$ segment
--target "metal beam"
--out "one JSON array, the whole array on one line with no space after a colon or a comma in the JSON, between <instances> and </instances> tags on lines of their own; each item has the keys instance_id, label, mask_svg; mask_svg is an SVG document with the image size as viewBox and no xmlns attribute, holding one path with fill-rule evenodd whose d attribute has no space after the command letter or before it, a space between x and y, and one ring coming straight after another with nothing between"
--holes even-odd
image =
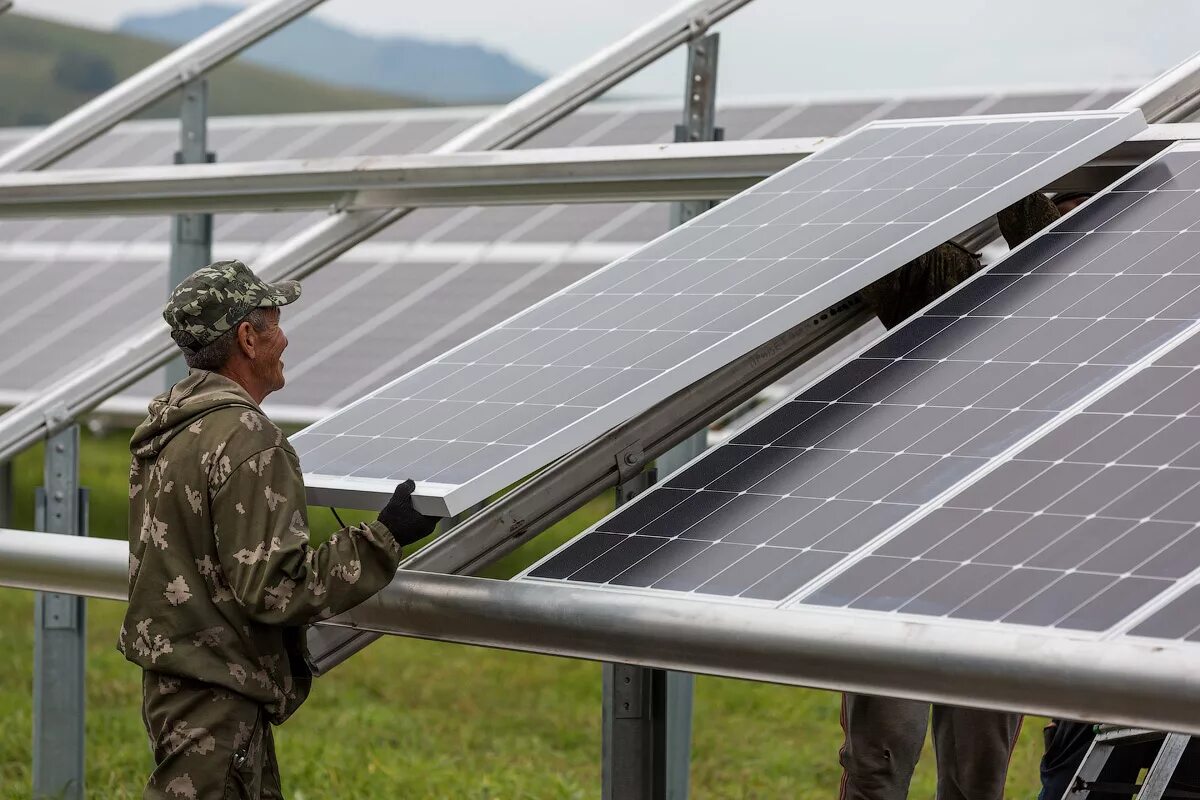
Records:
<instances>
[{"instance_id":1,"label":"metal beam","mask_svg":"<svg viewBox=\"0 0 1200 800\"><path fill-rule=\"evenodd\" d=\"M212 69L319 4L325 0L264 0L253 5L137 73L0 155L0 172L41 169L90 141L118 123Z\"/></svg>"},{"instance_id":2,"label":"metal beam","mask_svg":"<svg viewBox=\"0 0 1200 800\"><path fill-rule=\"evenodd\" d=\"M335 208L357 211L394 207L398 203L420 206L450 206L651 201L662 202L723 199L747 188L838 139L834 137L518 150L514 151L362 157L38 172L0 175L0 218L93 214L117 215L210 212L278 211ZM1048 191L1097 190L1108 185L1174 140L1200 138L1200 124L1155 125L1135 138L1051 183Z\"/></svg>"},{"instance_id":3,"label":"metal beam","mask_svg":"<svg viewBox=\"0 0 1200 800\"><path fill-rule=\"evenodd\" d=\"M664 201L721 198L734 194L810 154L823 140L805 138L736 142L587 147L452 154L429 154L87 170L66 170L0 175L0 216L37 217L55 215L104 214L118 215L202 212L286 211L336 207L346 210L393 208L397 202L422 206L541 204L567 202Z\"/></svg>"},{"instance_id":4,"label":"metal beam","mask_svg":"<svg viewBox=\"0 0 1200 800\"><path fill-rule=\"evenodd\" d=\"M33 797L81 800L84 796L86 624L85 598L70 594L52 591L36 595L33 690ZM37 527L41 530L74 538L87 536L87 495L79 486L79 425L73 425L56 434L47 442L44 461L44 483L38 492Z\"/></svg>"},{"instance_id":5,"label":"metal beam","mask_svg":"<svg viewBox=\"0 0 1200 800\"><path fill-rule=\"evenodd\" d=\"M1012 627L965 626L896 615L847 615L844 611L805 607L787 610L563 585L525 583L405 571L372 600L355 609L347 622L382 633L598 661L613 661L734 678L888 696L1073 719L1101 719L1132 726L1200 734L1200 675L1195 668L1195 644L1087 636ZM127 590L127 545L117 540L88 540L0 529L0 584L124 600Z\"/></svg>"},{"instance_id":6,"label":"metal beam","mask_svg":"<svg viewBox=\"0 0 1200 800\"><path fill-rule=\"evenodd\" d=\"M1200 51L1167 70L1147 84L1129 95L1113 106L1113 110L1129 110L1140 109L1148 122L1155 123L1183 122L1200 110Z\"/></svg>"},{"instance_id":7,"label":"metal beam","mask_svg":"<svg viewBox=\"0 0 1200 800\"><path fill-rule=\"evenodd\" d=\"M512 148L686 41L703 34L709 26L747 4L750 0L686 0L649 23L561 75L542 84L439 148L439 153ZM90 364L43 389L40 397L0 416L0 461L9 458L170 360L176 349L166 332L165 324L156 316ZM336 213L265 257L257 265L258 274L268 280L301 279L408 213L412 209L396 209L386 212L365 211Z\"/></svg>"}]
</instances>

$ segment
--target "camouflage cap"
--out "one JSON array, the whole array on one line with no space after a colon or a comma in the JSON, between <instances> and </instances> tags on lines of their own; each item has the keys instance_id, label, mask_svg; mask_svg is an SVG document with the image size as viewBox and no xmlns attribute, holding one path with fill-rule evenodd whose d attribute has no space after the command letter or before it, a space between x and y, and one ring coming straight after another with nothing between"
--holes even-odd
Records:
<instances>
[{"instance_id":1,"label":"camouflage cap","mask_svg":"<svg viewBox=\"0 0 1200 800\"><path fill-rule=\"evenodd\" d=\"M207 345L235 326L255 308L278 307L292 303L301 295L301 287L297 281L283 281L273 284L261 280L241 261L227 260L213 263L192 273L173 290L162 315L170 327L172 337L180 346L193 350Z\"/></svg>"}]
</instances>

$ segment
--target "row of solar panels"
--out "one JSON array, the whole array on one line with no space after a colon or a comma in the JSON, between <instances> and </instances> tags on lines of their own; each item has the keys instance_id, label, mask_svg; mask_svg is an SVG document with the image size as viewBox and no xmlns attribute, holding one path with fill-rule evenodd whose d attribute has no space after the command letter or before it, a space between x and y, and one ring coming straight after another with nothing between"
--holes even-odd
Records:
<instances>
[{"instance_id":1,"label":"row of solar panels","mask_svg":"<svg viewBox=\"0 0 1200 800\"><path fill-rule=\"evenodd\" d=\"M289 317L289 388L281 400L291 418L310 421L436 356L665 231L669 217L665 205L604 205L420 210L306 280L306 296ZM0 221L0 334L12 337L37 317L53 315L57 322L18 350L0 353L0 403L17 401L120 336L125 327L153 312L166 292L165 264L169 221L156 217ZM212 120L210 146L223 161L429 151L483 116L487 109L438 109ZM1129 87L1106 87L1083 91L1013 92L887 99L746 102L723 105L718 116L728 138L840 135L869 120L939 114L1064 110L1107 107ZM669 103L595 103L534 138L527 146L629 144L669 140L679 113ZM169 163L177 135L173 122L127 123L61 162L60 169ZM316 214L226 215L216 219L216 256L252 259L265 243L280 241L312 224ZM157 375L130 389L116 406L137 410L163 383ZM0 149L20 140L29 131L0 131Z\"/></svg>"},{"instance_id":2,"label":"row of solar panels","mask_svg":"<svg viewBox=\"0 0 1200 800\"><path fill-rule=\"evenodd\" d=\"M527 570L520 580L574 584L779 608L836 607L858 616L877 614L1077 636L1196 640L1200 626L1200 164L1200 142L1177 144L863 352ZM1124 141L1144 127L1140 114L1111 112L872 123L294 436L313 497L385 496L404 476L419 478L414 497L451 515L597 437L973 224Z\"/></svg>"},{"instance_id":3,"label":"row of solar panels","mask_svg":"<svg viewBox=\"0 0 1200 800\"><path fill-rule=\"evenodd\" d=\"M822 607L977 625L1064 631L1071 635L1200 641L1200 144L1184 141L826 377L527 571L526 580L591 584L619 590L674 594L787 608ZM898 156L884 141L881 153Z\"/></svg>"}]
</instances>

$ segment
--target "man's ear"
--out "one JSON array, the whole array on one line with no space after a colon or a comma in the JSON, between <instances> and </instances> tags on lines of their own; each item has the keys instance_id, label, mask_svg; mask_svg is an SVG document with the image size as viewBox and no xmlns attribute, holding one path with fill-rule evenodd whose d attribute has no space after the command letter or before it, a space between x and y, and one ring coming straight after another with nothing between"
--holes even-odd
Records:
<instances>
[{"instance_id":1,"label":"man's ear","mask_svg":"<svg viewBox=\"0 0 1200 800\"><path fill-rule=\"evenodd\" d=\"M258 342L257 332L249 321L242 321L238 323L236 336L239 348L243 354L248 359L253 360L256 354Z\"/></svg>"}]
</instances>

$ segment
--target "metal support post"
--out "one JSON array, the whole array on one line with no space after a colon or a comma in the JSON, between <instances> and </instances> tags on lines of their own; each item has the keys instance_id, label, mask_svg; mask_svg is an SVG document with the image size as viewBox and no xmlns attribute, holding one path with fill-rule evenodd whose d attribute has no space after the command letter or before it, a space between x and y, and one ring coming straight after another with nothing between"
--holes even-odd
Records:
<instances>
[{"instance_id":1,"label":"metal support post","mask_svg":"<svg viewBox=\"0 0 1200 800\"><path fill-rule=\"evenodd\" d=\"M684 800L688 797L694 677L690 674L623 664L605 663L603 669L602 797L606 800ZM675 142L717 141L722 137L715 125L715 98L719 34L711 34L689 42L683 123L675 127ZM655 483L656 475L666 475L707 448L706 432L703 428L658 458L657 468L628 477L622 472L616 496L618 506ZM670 225L675 228L715 205L710 199L673 204ZM642 463L643 457L626 463L618 458L619 470L627 463Z\"/></svg>"},{"instance_id":2,"label":"metal support post","mask_svg":"<svg viewBox=\"0 0 1200 800\"><path fill-rule=\"evenodd\" d=\"M0 527L12 527L14 518L14 475L11 461L0 461Z\"/></svg>"},{"instance_id":3,"label":"metal support post","mask_svg":"<svg viewBox=\"0 0 1200 800\"><path fill-rule=\"evenodd\" d=\"M719 141L723 139L723 130L715 125L717 72L719 45L719 34L713 33L689 43L687 80L685 88L684 122L675 127L675 142ZM657 463L659 474L665 477L707 449L706 430L700 430L660 457ZM717 202L712 199L674 203L671 212L671 227L678 227L715 206Z\"/></svg>"},{"instance_id":4,"label":"metal support post","mask_svg":"<svg viewBox=\"0 0 1200 800\"><path fill-rule=\"evenodd\" d=\"M84 759L86 609L84 597L57 593L38 593L35 603L35 647L33 689L33 796L77 800L83 799ZM45 532L79 536L87 536L87 493L79 485L80 426L72 425L51 436L46 442L44 484L38 491L37 529Z\"/></svg>"},{"instance_id":5,"label":"metal support post","mask_svg":"<svg viewBox=\"0 0 1200 800\"><path fill-rule=\"evenodd\" d=\"M602 796L604 800L661 800L666 797L667 687L667 671L617 663L605 663L602 667L603 695L602 732ZM656 483L656 471L652 468L639 472L644 460L640 447L636 444L616 458L622 479L616 487L616 505L620 507Z\"/></svg>"},{"instance_id":6,"label":"metal support post","mask_svg":"<svg viewBox=\"0 0 1200 800\"><path fill-rule=\"evenodd\" d=\"M621 701L615 706L605 699L605 730L614 741L606 741L604 774L612 779L606 783L606 797L628 797L619 781L636 780L646 771L645 793L636 796L685 800L689 792L694 675L625 665L605 665L606 698L616 697ZM724 137L715 124L719 34L713 33L689 42L683 122L675 127L675 142L719 141ZM703 427L657 459L657 474L664 477L707 449L707 431ZM712 199L677 203L672 206L671 227L679 226L715 206ZM630 701L619 693L640 690L646 700L638 703L636 715L621 709ZM610 785L615 793L607 794Z\"/></svg>"},{"instance_id":7,"label":"metal support post","mask_svg":"<svg viewBox=\"0 0 1200 800\"><path fill-rule=\"evenodd\" d=\"M722 141L724 131L715 125L715 97L716 93L719 34L713 33L689 42L687 78L685 88L684 121L675 127L675 142L689 142ZM677 203L672 206L671 227L676 227L703 213L715 205L712 199Z\"/></svg>"},{"instance_id":8,"label":"metal support post","mask_svg":"<svg viewBox=\"0 0 1200 800\"><path fill-rule=\"evenodd\" d=\"M211 262L213 215L205 213L186 213L177 215L173 218L170 264L168 279L168 292L172 291L180 282L195 270ZM207 104L208 84L206 78L200 78L185 85L182 92L180 150L175 153L175 164L201 164L215 162L215 155L207 150ZM166 365L166 387L170 388L187 374L187 367L179 356Z\"/></svg>"}]
</instances>

